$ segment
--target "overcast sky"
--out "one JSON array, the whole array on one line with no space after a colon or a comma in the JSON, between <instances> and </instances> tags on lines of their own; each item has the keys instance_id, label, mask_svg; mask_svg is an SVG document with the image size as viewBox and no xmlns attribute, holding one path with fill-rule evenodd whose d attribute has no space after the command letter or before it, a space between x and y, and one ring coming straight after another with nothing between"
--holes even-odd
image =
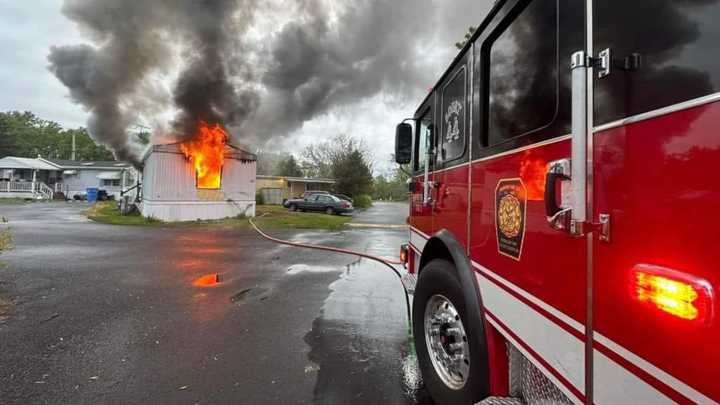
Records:
<instances>
[{"instance_id":1,"label":"overcast sky","mask_svg":"<svg viewBox=\"0 0 720 405\"><path fill-rule=\"evenodd\" d=\"M428 0L424 1L404 0L405 12L383 21L385 38L373 38L383 44L394 41L409 51L395 60L379 62L374 69L360 70L356 75L369 75L364 78L345 78L351 85L345 87L350 92L313 111L293 111L297 116L297 125L288 124L288 133L262 139L253 139L253 147L298 153L305 145L324 140L338 133L348 134L364 140L373 154L378 172L387 172L392 169L390 154L393 149L395 124L411 115L428 90L450 62L457 51L453 44L462 38L468 26L480 24L493 0ZM70 98L68 89L48 70L49 47L85 43L96 45L78 26L61 12L62 0L34 0L30 1L0 0L0 44L3 54L0 63L0 110L29 110L42 118L58 122L65 127L87 126L88 113ZM293 20L296 11L287 12L282 1L277 0L272 7L266 7L259 11L251 29L246 33L259 48L266 46L272 51L278 44L266 45L283 37L281 32L288 22L303 25ZM357 41L373 34L364 27L348 27L350 34L358 36ZM399 77L407 71L391 65L412 64L411 77ZM252 53L261 67L268 49ZM167 120L167 116L145 117L146 121ZM387 85L389 79L404 83L396 86ZM368 0L366 7L372 11L375 2ZM375 77L385 82L373 87ZM347 44L348 52L356 52L352 44ZM409 9L417 5L422 9Z\"/></svg>"}]
</instances>

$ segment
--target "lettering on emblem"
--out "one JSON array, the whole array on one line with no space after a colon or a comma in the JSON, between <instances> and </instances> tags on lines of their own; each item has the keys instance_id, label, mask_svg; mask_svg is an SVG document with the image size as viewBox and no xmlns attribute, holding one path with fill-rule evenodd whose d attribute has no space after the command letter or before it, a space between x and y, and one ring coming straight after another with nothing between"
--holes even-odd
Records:
<instances>
[{"instance_id":1,"label":"lettering on emblem","mask_svg":"<svg viewBox=\"0 0 720 405\"><path fill-rule=\"evenodd\" d=\"M495 218L498 249L499 253L512 258L516 260L520 260L525 232L526 218L527 190L520 178L513 179L503 179L499 181L496 190L495 202L496 214Z\"/></svg>"}]
</instances>

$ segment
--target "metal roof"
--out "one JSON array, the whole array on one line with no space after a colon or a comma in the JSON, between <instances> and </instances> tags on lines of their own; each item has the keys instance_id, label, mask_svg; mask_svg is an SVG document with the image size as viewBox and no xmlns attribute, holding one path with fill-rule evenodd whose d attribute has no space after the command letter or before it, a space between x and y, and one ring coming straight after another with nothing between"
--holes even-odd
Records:
<instances>
[{"instance_id":1,"label":"metal roof","mask_svg":"<svg viewBox=\"0 0 720 405\"><path fill-rule=\"evenodd\" d=\"M182 154L180 147L181 142L177 142L175 143L163 144L149 145L142 154L141 160L144 162L151 153L159 152L163 153L175 153ZM238 160L253 161L257 161L257 157L258 156L232 144L226 143L224 157Z\"/></svg>"},{"instance_id":2,"label":"metal roof","mask_svg":"<svg viewBox=\"0 0 720 405\"><path fill-rule=\"evenodd\" d=\"M20 157L6 156L0 160L0 169L22 169L39 170L58 171L62 169L58 166L53 164L42 159L32 158L24 158Z\"/></svg>"},{"instance_id":3,"label":"metal roof","mask_svg":"<svg viewBox=\"0 0 720 405\"><path fill-rule=\"evenodd\" d=\"M79 169L90 168L110 170L120 170L132 167L129 163L117 161L74 161L70 160L48 159L40 159L42 160L66 169Z\"/></svg>"}]
</instances>

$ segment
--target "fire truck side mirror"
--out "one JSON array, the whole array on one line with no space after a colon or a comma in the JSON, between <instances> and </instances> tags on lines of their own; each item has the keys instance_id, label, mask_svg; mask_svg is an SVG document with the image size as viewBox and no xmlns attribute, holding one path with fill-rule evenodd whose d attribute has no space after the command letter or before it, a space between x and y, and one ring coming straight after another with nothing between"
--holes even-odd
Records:
<instances>
[{"instance_id":1,"label":"fire truck side mirror","mask_svg":"<svg viewBox=\"0 0 720 405\"><path fill-rule=\"evenodd\" d=\"M412 142L412 125L405 123L401 123L396 126L395 149L395 159L397 164L407 164L411 162Z\"/></svg>"}]
</instances>

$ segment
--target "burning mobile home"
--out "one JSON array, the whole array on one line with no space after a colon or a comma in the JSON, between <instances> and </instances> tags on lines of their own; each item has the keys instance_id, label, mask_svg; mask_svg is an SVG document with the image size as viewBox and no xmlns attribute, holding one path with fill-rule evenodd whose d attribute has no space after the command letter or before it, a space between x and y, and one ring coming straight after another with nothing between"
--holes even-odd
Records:
<instances>
[{"instance_id":1,"label":"burning mobile home","mask_svg":"<svg viewBox=\"0 0 720 405\"><path fill-rule=\"evenodd\" d=\"M218 219L240 215L255 216L255 206L256 156L248 152L227 143L227 133L219 126L203 124L194 138L188 141L170 144L150 146L143 156L142 202L140 208L142 215L169 222Z\"/></svg>"}]
</instances>

